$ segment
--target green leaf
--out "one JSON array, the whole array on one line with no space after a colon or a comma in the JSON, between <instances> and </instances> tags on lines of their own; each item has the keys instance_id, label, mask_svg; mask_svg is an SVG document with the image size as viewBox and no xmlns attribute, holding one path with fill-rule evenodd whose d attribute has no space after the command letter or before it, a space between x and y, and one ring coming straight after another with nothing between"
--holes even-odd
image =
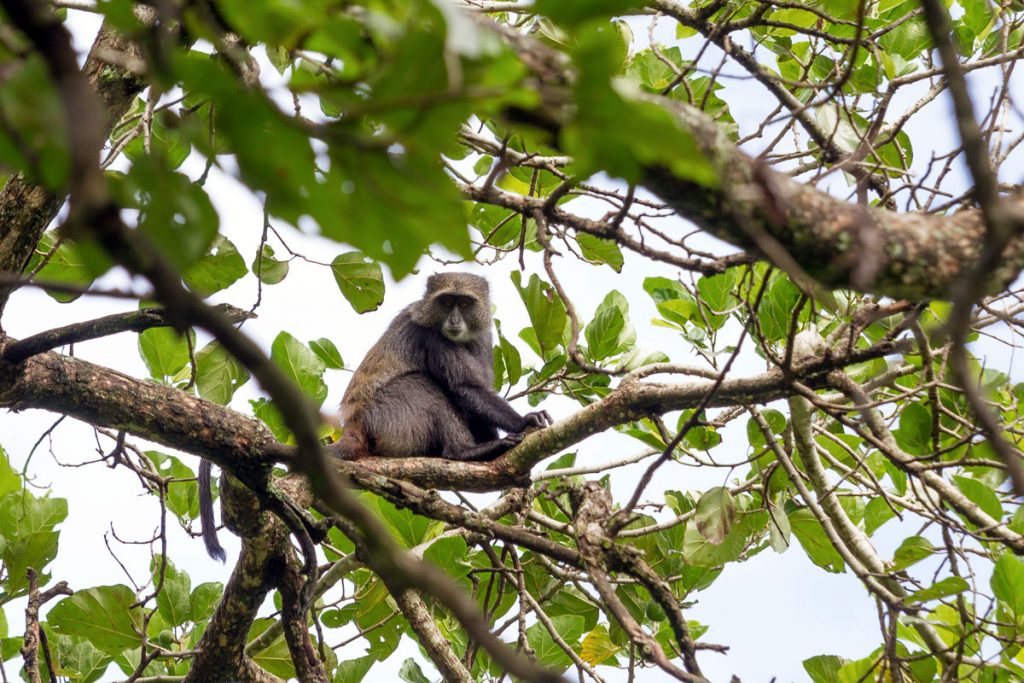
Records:
<instances>
[{"instance_id":1,"label":"green leaf","mask_svg":"<svg viewBox=\"0 0 1024 683\"><path fill-rule=\"evenodd\" d=\"M799 508L788 513L791 529L812 562L830 572L837 573L845 573L845 563L829 540L820 524L808 508Z\"/></svg>"},{"instance_id":2,"label":"green leaf","mask_svg":"<svg viewBox=\"0 0 1024 683\"><path fill-rule=\"evenodd\" d=\"M623 329L625 324L621 311L614 307L610 307L600 311L586 327L584 331L590 356L595 360L602 360L613 354L618 344L619 336Z\"/></svg>"},{"instance_id":3,"label":"green leaf","mask_svg":"<svg viewBox=\"0 0 1024 683\"><path fill-rule=\"evenodd\" d=\"M736 299L733 293L737 280L737 269L731 269L713 276L706 276L699 279L697 283L697 288L700 295L700 299L710 310L708 316L708 323L714 329L720 328L727 319L726 312L736 305Z\"/></svg>"},{"instance_id":4,"label":"green leaf","mask_svg":"<svg viewBox=\"0 0 1024 683\"><path fill-rule=\"evenodd\" d=\"M4 124L0 129L0 167L19 170L51 189L64 189L71 169L65 121L60 97L44 61L38 52L29 52L17 59L11 59L9 51L5 49L6 56L3 86L0 90L0 110Z\"/></svg>"},{"instance_id":5,"label":"green leaf","mask_svg":"<svg viewBox=\"0 0 1024 683\"><path fill-rule=\"evenodd\" d=\"M522 283L522 274L518 271L513 271L511 277L527 310L532 328L535 333L541 356L549 360L555 349L561 344L568 318L565 307L554 288L534 274L530 276L528 284L524 287Z\"/></svg>"},{"instance_id":6,"label":"green leaf","mask_svg":"<svg viewBox=\"0 0 1024 683\"><path fill-rule=\"evenodd\" d=\"M26 490L13 490L0 498L0 559L5 570L4 588L8 594L15 595L27 588L26 570L33 567L40 575L40 586L47 584L50 577L42 571L57 555L59 535L55 527L67 518L67 501L60 498L37 498Z\"/></svg>"},{"instance_id":7,"label":"green leaf","mask_svg":"<svg viewBox=\"0 0 1024 683\"><path fill-rule=\"evenodd\" d=\"M740 557L745 547L747 536L741 524L734 524L721 543L716 544L707 539L700 531L695 524L687 524L685 529L682 550L683 557L688 564L703 567L714 567L734 561Z\"/></svg>"},{"instance_id":8,"label":"green leaf","mask_svg":"<svg viewBox=\"0 0 1024 683\"><path fill-rule=\"evenodd\" d=\"M912 536L903 540L903 541L894 553L893 566L894 571L902 570L932 555L935 551L934 546L925 538L921 536Z\"/></svg>"},{"instance_id":9,"label":"green leaf","mask_svg":"<svg viewBox=\"0 0 1024 683\"><path fill-rule=\"evenodd\" d=\"M322 337L309 342L309 346L324 363L327 368L334 369L344 369L344 362L335 344L327 338Z\"/></svg>"},{"instance_id":10,"label":"green leaf","mask_svg":"<svg viewBox=\"0 0 1024 683\"><path fill-rule=\"evenodd\" d=\"M618 16L632 13L644 4L638 0L537 0L535 7L537 12L561 24L568 26L576 26L591 19Z\"/></svg>"},{"instance_id":11,"label":"green leaf","mask_svg":"<svg viewBox=\"0 0 1024 683\"><path fill-rule=\"evenodd\" d=\"M538 622L527 629L527 641L534 652L539 663L544 666L551 667L565 667L571 665L571 660L562 648L554 641L545 625ZM577 616L566 615L551 618L554 629L561 637L563 641L571 644L578 643L583 634L584 628L584 618Z\"/></svg>"},{"instance_id":12,"label":"green leaf","mask_svg":"<svg viewBox=\"0 0 1024 683\"><path fill-rule=\"evenodd\" d=\"M112 655L117 654L126 649L141 647L142 609L132 604L137 600L132 590L124 585L111 585L80 590L56 604L48 615L48 623L57 633L84 638L100 650Z\"/></svg>"},{"instance_id":13,"label":"green leaf","mask_svg":"<svg viewBox=\"0 0 1024 683\"><path fill-rule=\"evenodd\" d=\"M158 380L173 377L189 363L189 350L187 340L170 327L159 327L145 330L138 335L138 345L140 354L148 369L151 377ZM188 333L194 341L195 335L191 328Z\"/></svg>"},{"instance_id":14,"label":"green leaf","mask_svg":"<svg viewBox=\"0 0 1024 683\"><path fill-rule=\"evenodd\" d=\"M399 678L408 683L431 683L431 680L425 675L416 661L411 658L407 658L403 662L399 672Z\"/></svg>"},{"instance_id":15,"label":"green leaf","mask_svg":"<svg viewBox=\"0 0 1024 683\"><path fill-rule=\"evenodd\" d=\"M499 336L499 344L509 385L513 386L519 381L522 376L523 369L521 356L519 350L503 336Z\"/></svg>"},{"instance_id":16,"label":"green leaf","mask_svg":"<svg viewBox=\"0 0 1024 683\"><path fill-rule=\"evenodd\" d=\"M731 529L736 517L736 510L733 498L728 489L724 487L713 487L705 492L698 501L696 511L695 521L698 529L703 537L713 544L722 544Z\"/></svg>"},{"instance_id":17,"label":"green leaf","mask_svg":"<svg viewBox=\"0 0 1024 683\"><path fill-rule=\"evenodd\" d=\"M91 285L96 274L92 270L73 243L64 240L58 247L55 232L46 232L40 239L26 269L27 273L35 271L44 258L48 259L35 276L41 280L47 280L75 286L84 289ZM68 303L78 298L81 294L53 292L46 291L49 296L60 303Z\"/></svg>"},{"instance_id":18,"label":"green leaf","mask_svg":"<svg viewBox=\"0 0 1024 683\"><path fill-rule=\"evenodd\" d=\"M158 112L152 117L149 135L150 153L145 150L145 140L143 135L138 135L124 148L124 154L133 164L145 161L150 154L171 170L179 168L191 153L191 144L177 127L178 120L176 114L166 111ZM144 102L140 96L136 102ZM125 133L129 132L126 127Z\"/></svg>"},{"instance_id":19,"label":"green leaf","mask_svg":"<svg viewBox=\"0 0 1024 683\"><path fill-rule=\"evenodd\" d=\"M594 666L614 662L617 654L622 651L623 647L613 642L606 626L601 623L585 635L581 644L580 656L582 660Z\"/></svg>"},{"instance_id":20,"label":"green leaf","mask_svg":"<svg viewBox=\"0 0 1024 683\"><path fill-rule=\"evenodd\" d=\"M273 640L268 647L253 655L253 660L263 668L272 674L286 680L292 680L295 676L294 664L285 639L282 635ZM256 634L250 633L250 639ZM254 623L254 630L259 622ZM268 626L270 620L266 620Z\"/></svg>"},{"instance_id":21,"label":"green leaf","mask_svg":"<svg viewBox=\"0 0 1024 683\"><path fill-rule=\"evenodd\" d=\"M622 252L614 240L600 238L587 233L580 232L575 234L575 239L580 248L582 256L589 262L609 265L617 273L621 272L624 262Z\"/></svg>"},{"instance_id":22,"label":"green leaf","mask_svg":"<svg viewBox=\"0 0 1024 683\"><path fill-rule=\"evenodd\" d=\"M870 536L887 521L895 517L895 513L887 501L880 497L874 497L865 505L865 517L864 517L866 533Z\"/></svg>"},{"instance_id":23,"label":"green leaf","mask_svg":"<svg viewBox=\"0 0 1024 683\"><path fill-rule=\"evenodd\" d=\"M358 313L376 310L383 301L385 288L381 269L379 264L369 259L359 252L347 252L337 256L332 262L331 269L339 288L346 299Z\"/></svg>"},{"instance_id":24,"label":"green leaf","mask_svg":"<svg viewBox=\"0 0 1024 683\"><path fill-rule=\"evenodd\" d=\"M472 568L467 560L468 548L465 539L459 535L454 537L440 538L427 547L423 554L424 559L437 565L449 575L456 578L466 577Z\"/></svg>"},{"instance_id":25,"label":"green leaf","mask_svg":"<svg viewBox=\"0 0 1024 683\"><path fill-rule=\"evenodd\" d=\"M199 514L198 497L198 487L195 478L195 472L182 463L177 457L151 450L145 452L146 457L151 461L155 470L163 477L171 477L175 479L168 487L167 503L168 509L184 523L188 520L197 519Z\"/></svg>"},{"instance_id":26,"label":"green leaf","mask_svg":"<svg viewBox=\"0 0 1024 683\"><path fill-rule=\"evenodd\" d=\"M271 347L271 358L300 389L319 407L327 397L327 386L323 379L323 375L326 367L323 361L305 345L288 333L282 331L275 339Z\"/></svg>"},{"instance_id":27,"label":"green leaf","mask_svg":"<svg viewBox=\"0 0 1024 683\"><path fill-rule=\"evenodd\" d=\"M954 595L969 590L970 586L963 578L954 576L943 579L928 587L910 594L905 599L907 602L912 603L924 602Z\"/></svg>"},{"instance_id":28,"label":"green leaf","mask_svg":"<svg viewBox=\"0 0 1024 683\"><path fill-rule=\"evenodd\" d=\"M676 280L658 276L660 277L648 277L644 279L643 288L657 305L667 301L678 299L692 298L689 293L681 283Z\"/></svg>"},{"instance_id":29,"label":"green leaf","mask_svg":"<svg viewBox=\"0 0 1024 683\"><path fill-rule=\"evenodd\" d=\"M819 655L807 659L803 661L803 667L814 683L839 683L839 669L848 661L840 657L833 655Z\"/></svg>"},{"instance_id":30,"label":"green leaf","mask_svg":"<svg viewBox=\"0 0 1024 683\"><path fill-rule=\"evenodd\" d=\"M583 177L602 171L632 183L638 182L647 167L663 166L679 179L689 180L705 186L714 186L718 180L716 172L701 152L688 129L684 128L667 109L650 102L633 99L629 83L611 80L620 71L625 53L621 48L621 35L614 23L589 24L577 32L570 52L578 69L576 88L576 116L563 127L561 138L566 150L575 159L578 174Z\"/></svg>"},{"instance_id":31,"label":"green leaf","mask_svg":"<svg viewBox=\"0 0 1024 683\"><path fill-rule=\"evenodd\" d=\"M922 455L932 452L932 422L930 410L918 402L905 404L900 416L899 428L893 431L893 435L902 449L914 455Z\"/></svg>"},{"instance_id":32,"label":"green leaf","mask_svg":"<svg viewBox=\"0 0 1024 683\"><path fill-rule=\"evenodd\" d=\"M170 171L153 158L145 157L135 162L125 176L112 176L111 190L124 207L139 209L138 229L149 237L178 270L184 272L207 252L218 232L219 217L203 187L193 181L186 175Z\"/></svg>"},{"instance_id":33,"label":"green leaf","mask_svg":"<svg viewBox=\"0 0 1024 683\"><path fill-rule=\"evenodd\" d=\"M177 569L168 559L163 569L163 582L160 591L157 595L157 605L159 613L171 628L179 626L192 619L191 604L191 581L189 575ZM151 563L151 570L153 585L159 584L161 565L160 556L155 556Z\"/></svg>"},{"instance_id":34,"label":"green leaf","mask_svg":"<svg viewBox=\"0 0 1024 683\"><path fill-rule=\"evenodd\" d=\"M60 664L54 668L56 673L78 683L91 683L101 680L113 658L96 648L85 639L57 634L50 631L50 647L55 649L54 660Z\"/></svg>"},{"instance_id":35,"label":"green leaf","mask_svg":"<svg viewBox=\"0 0 1024 683\"><path fill-rule=\"evenodd\" d=\"M292 443L292 434L283 417L283 416L274 403L265 398L249 401L254 415L266 424L271 430L277 440L286 443Z\"/></svg>"},{"instance_id":36,"label":"green leaf","mask_svg":"<svg viewBox=\"0 0 1024 683\"><path fill-rule=\"evenodd\" d=\"M776 409L766 409L761 413L775 435L781 435L785 429L787 422L785 415ZM746 429L748 442L753 448L757 449L762 448L767 445L765 437L757 423L752 417L747 422Z\"/></svg>"},{"instance_id":37,"label":"green leaf","mask_svg":"<svg viewBox=\"0 0 1024 683\"><path fill-rule=\"evenodd\" d=\"M964 495L974 503L984 512L997 521L1001 520L1003 515L1003 509L997 493L987 484L979 480L961 476L953 476L952 480Z\"/></svg>"},{"instance_id":38,"label":"green leaf","mask_svg":"<svg viewBox=\"0 0 1024 683\"><path fill-rule=\"evenodd\" d=\"M783 276L774 280L765 293L757 313L762 333L769 342L779 341L785 339L789 332L796 305L801 295L800 291L788 278Z\"/></svg>"},{"instance_id":39,"label":"green leaf","mask_svg":"<svg viewBox=\"0 0 1024 683\"><path fill-rule=\"evenodd\" d=\"M365 656L359 658L340 662L334 676L332 683L361 683L364 679L366 675L377 661L376 657L370 656Z\"/></svg>"},{"instance_id":40,"label":"green leaf","mask_svg":"<svg viewBox=\"0 0 1024 683\"><path fill-rule=\"evenodd\" d=\"M617 372L627 373L644 366L659 363L670 362L669 356L659 351L652 351L634 346L624 351L616 368Z\"/></svg>"},{"instance_id":41,"label":"green leaf","mask_svg":"<svg viewBox=\"0 0 1024 683\"><path fill-rule=\"evenodd\" d=\"M248 381L250 376L247 370L217 342L215 341L208 344L196 353L196 363L197 369L196 386L201 397L222 405L228 405L236 390Z\"/></svg>"},{"instance_id":42,"label":"green leaf","mask_svg":"<svg viewBox=\"0 0 1024 683\"><path fill-rule=\"evenodd\" d=\"M252 42L265 42L271 45L295 46L295 42L308 31L312 30L324 16L323 11L316 11L315 7L291 2L266 2L254 7L242 0L223 0L219 9L230 22L230 26Z\"/></svg>"},{"instance_id":43,"label":"green leaf","mask_svg":"<svg viewBox=\"0 0 1024 683\"><path fill-rule=\"evenodd\" d=\"M442 523L416 514L408 510L398 508L381 498L367 494L361 498L368 506L374 508L395 539L405 548L412 548L434 536L443 527Z\"/></svg>"},{"instance_id":44,"label":"green leaf","mask_svg":"<svg viewBox=\"0 0 1024 683\"><path fill-rule=\"evenodd\" d=\"M1019 617L1024 616L1024 561L1009 553L1005 553L996 561L990 581L991 588L995 597L1002 601L1015 616Z\"/></svg>"},{"instance_id":45,"label":"green leaf","mask_svg":"<svg viewBox=\"0 0 1024 683\"><path fill-rule=\"evenodd\" d=\"M289 270L289 265L288 261L277 260L274 256L274 250L270 245L264 244L256 258L254 258L251 268L252 272L266 285L272 285L277 284L284 280Z\"/></svg>"},{"instance_id":46,"label":"green leaf","mask_svg":"<svg viewBox=\"0 0 1024 683\"><path fill-rule=\"evenodd\" d=\"M330 149L332 165L326 180L328 186L343 189L313 208L325 236L355 246L373 258L388 263L397 279L410 273L428 245L438 243L457 254L468 257L472 253L462 197L440 163L436 147L425 145L423 137L417 136L401 154L388 151L369 151L378 145L373 141L361 149L351 145L332 145ZM422 106L409 109L409 126L422 126L424 114ZM450 120L443 139L449 140L464 120L458 112L454 112L459 118ZM408 77L423 77L423 63L410 67ZM437 66L442 65L444 57L437 54ZM408 97L412 93L398 95Z\"/></svg>"},{"instance_id":47,"label":"green leaf","mask_svg":"<svg viewBox=\"0 0 1024 683\"><path fill-rule=\"evenodd\" d=\"M769 504L768 509L770 518L769 525L769 541L773 549L778 553L782 553L789 549L791 542L791 537L792 531L788 517L785 512L782 502L778 504ZM781 499L785 494L780 494Z\"/></svg>"},{"instance_id":48,"label":"green leaf","mask_svg":"<svg viewBox=\"0 0 1024 683\"><path fill-rule=\"evenodd\" d=\"M21 478L12 468L6 451L0 446L0 500L5 495L13 491L21 490Z\"/></svg>"},{"instance_id":49,"label":"green leaf","mask_svg":"<svg viewBox=\"0 0 1024 683\"><path fill-rule=\"evenodd\" d=\"M248 271L242 258L234 244L219 234L214 240L208 251L193 264L184 275L184 279L190 289L205 298L228 287L243 277Z\"/></svg>"},{"instance_id":50,"label":"green leaf","mask_svg":"<svg viewBox=\"0 0 1024 683\"><path fill-rule=\"evenodd\" d=\"M205 582L196 587L190 595L190 614L193 622L200 623L211 617L223 594L224 586L218 582Z\"/></svg>"}]
</instances>

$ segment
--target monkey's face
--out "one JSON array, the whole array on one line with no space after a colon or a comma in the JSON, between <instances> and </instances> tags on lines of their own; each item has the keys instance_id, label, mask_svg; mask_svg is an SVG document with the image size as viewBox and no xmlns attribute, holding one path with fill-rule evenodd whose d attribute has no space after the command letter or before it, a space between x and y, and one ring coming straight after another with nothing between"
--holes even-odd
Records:
<instances>
[{"instance_id":1,"label":"monkey's face","mask_svg":"<svg viewBox=\"0 0 1024 683\"><path fill-rule=\"evenodd\" d=\"M440 330L443 336L453 342L464 343L471 341L479 332L478 317L479 303L472 296L443 294L434 299L438 315L436 319L440 319Z\"/></svg>"}]
</instances>

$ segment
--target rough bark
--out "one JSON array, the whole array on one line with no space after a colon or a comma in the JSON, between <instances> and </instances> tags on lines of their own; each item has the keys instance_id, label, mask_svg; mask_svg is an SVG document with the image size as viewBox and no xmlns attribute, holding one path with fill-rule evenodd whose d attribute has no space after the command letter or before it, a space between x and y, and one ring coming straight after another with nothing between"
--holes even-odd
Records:
<instances>
[{"instance_id":1,"label":"rough bark","mask_svg":"<svg viewBox=\"0 0 1024 683\"><path fill-rule=\"evenodd\" d=\"M640 97L672 113L684 134L689 134L712 167L719 181L711 188L677 177L661 166L645 167L641 183L671 206L680 216L729 243L770 258L785 267L767 247L769 242L824 285L916 300L950 297L958 277L970 270L981 254L986 228L980 212L976 208L945 216L911 212L901 213L850 204L775 171L744 154L728 139L725 130L700 110L685 103L648 95ZM532 72L542 103L530 112L512 108L505 113L511 121L538 126L549 133L556 146L564 125L572 120L571 67L564 55L506 27L490 25L518 55ZM1024 191L1002 197L1016 235L989 276L985 289L991 292L1003 290L1024 266ZM475 200L503 204L530 199L493 191L489 196L473 196ZM585 231L615 239L618 228L612 221L603 221Z\"/></svg>"},{"instance_id":2,"label":"rough bark","mask_svg":"<svg viewBox=\"0 0 1024 683\"><path fill-rule=\"evenodd\" d=\"M294 458L294 448L279 443L261 421L181 391L51 351L34 356L19 364L0 362L0 406L16 410L34 408L67 415L92 425L118 430L205 458L244 481L260 486L268 464L275 462L290 463ZM709 379L677 384L626 383L606 397L553 426L528 435L520 445L494 462L464 463L433 457L393 459L375 458L335 462L337 469L370 482L373 474L404 479L426 488L471 491L492 491L511 486L528 484L528 472L537 462L610 427L650 415L695 407L712 383ZM791 395L790 383L780 370L772 370L759 375L725 380L708 406L716 407L766 402ZM805 384L817 387L826 371L895 352L894 344L883 344L845 356L825 357L794 371ZM0 356L12 339L0 339Z\"/></svg>"},{"instance_id":3,"label":"rough bark","mask_svg":"<svg viewBox=\"0 0 1024 683\"><path fill-rule=\"evenodd\" d=\"M225 508L226 524L242 538L242 549L223 596L196 650L196 655L184 683L276 683L280 680L257 665L244 650L248 635L260 607L271 590L284 584L295 586L295 574L286 568L294 559L294 552L289 541L289 531L277 516L265 510L249 490L230 479L226 479L222 485L222 494L229 500ZM293 623L289 633L289 647L295 642L297 647L312 656L296 664L303 675L302 680L325 681L322 665L311 646L308 633L295 628ZM279 482L280 489L298 499L299 504L309 504L308 491L290 477Z\"/></svg>"}]
</instances>

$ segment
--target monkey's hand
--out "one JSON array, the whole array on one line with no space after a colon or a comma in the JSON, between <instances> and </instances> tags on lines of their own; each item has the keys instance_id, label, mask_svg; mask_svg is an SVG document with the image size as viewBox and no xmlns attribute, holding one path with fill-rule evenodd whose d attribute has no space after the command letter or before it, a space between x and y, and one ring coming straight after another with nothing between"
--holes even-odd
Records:
<instances>
[{"instance_id":1,"label":"monkey's hand","mask_svg":"<svg viewBox=\"0 0 1024 683\"><path fill-rule=\"evenodd\" d=\"M549 413L545 410L530 412L523 417L523 425L520 431L528 431L543 428L551 425L553 421Z\"/></svg>"}]
</instances>

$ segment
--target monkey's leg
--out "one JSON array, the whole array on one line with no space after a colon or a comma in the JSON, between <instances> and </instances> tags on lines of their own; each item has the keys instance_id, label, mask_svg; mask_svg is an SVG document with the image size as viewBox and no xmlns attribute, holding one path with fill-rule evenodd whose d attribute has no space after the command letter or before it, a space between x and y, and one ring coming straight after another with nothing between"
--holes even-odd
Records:
<instances>
[{"instance_id":1,"label":"monkey's leg","mask_svg":"<svg viewBox=\"0 0 1024 683\"><path fill-rule=\"evenodd\" d=\"M456 452L446 450L443 454L443 458L459 461L483 461L492 460L503 454L521 442L523 434L511 434L510 435L479 444L474 445Z\"/></svg>"}]
</instances>

